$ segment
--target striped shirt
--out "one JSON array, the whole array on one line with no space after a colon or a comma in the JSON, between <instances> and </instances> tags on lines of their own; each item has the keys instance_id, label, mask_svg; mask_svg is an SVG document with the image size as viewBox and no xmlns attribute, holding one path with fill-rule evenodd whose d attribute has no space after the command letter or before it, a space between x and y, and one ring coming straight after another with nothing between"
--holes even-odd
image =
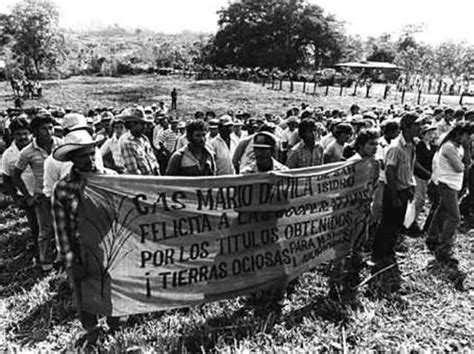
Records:
<instances>
[{"instance_id":1,"label":"striped shirt","mask_svg":"<svg viewBox=\"0 0 474 354\"><path fill-rule=\"evenodd\" d=\"M167 150L171 153L172 153L176 150L176 146L178 137L177 133L173 131L170 129L165 129L167 130L163 130L158 134L157 141L154 142L156 150L160 148L160 144L163 144L166 149Z\"/></svg>"},{"instance_id":2,"label":"striped shirt","mask_svg":"<svg viewBox=\"0 0 474 354\"><path fill-rule=\"evenodd\" d=\"M43 193L43 187L44 163L49 154L46 150L37 145L35 138L31 143L21 150L18 162L15 167L21 171L25 171L28 166L30 166L32 170L33 174L35 180L33 189L33 193ZM61 144L61 139L53 136L53 141L52 145L51 150L52 151Z\"/></svg>"},{"instance_id":3,"label":"striped shirt","mask_svg":"<svg viewBox=\"0 0 474 354\"><path fill-rule=\"evenodd\" d=\"M407 143L401 133L400 136L392 141L387 150L385 161L385 166L392 166L395 168L396 184L396 189L399 190L407 189L416 185L414 174L415 156L415 147L414 143Z\"/></svg>"}]
</instances>

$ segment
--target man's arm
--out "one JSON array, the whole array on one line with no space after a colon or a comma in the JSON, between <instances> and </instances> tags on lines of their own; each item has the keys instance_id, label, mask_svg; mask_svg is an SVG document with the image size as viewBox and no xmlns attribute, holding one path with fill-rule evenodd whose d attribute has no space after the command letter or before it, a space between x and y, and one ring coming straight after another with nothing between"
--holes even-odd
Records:
<instances>
[{"instance_id":1,"label":"man's arm","mask_svg":"<svg viewBox=\"0 0 474 354\"><path fill-rule=\"evenodd\" d=\"M15 167L12 177L12 181L14 185L21 193L21 194L27 198L33 198L30 194L24 182L21 177L21 175L23 172L23 170L21 170L17 167Z\"/></svg>"}]
</instances>

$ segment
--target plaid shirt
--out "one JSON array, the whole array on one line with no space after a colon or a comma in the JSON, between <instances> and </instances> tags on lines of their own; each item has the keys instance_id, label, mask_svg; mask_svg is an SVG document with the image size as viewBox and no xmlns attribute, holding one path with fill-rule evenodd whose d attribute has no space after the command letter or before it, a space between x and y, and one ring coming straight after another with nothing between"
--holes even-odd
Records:
<instances>
[{"instance_id":1,"label":"plaid shirt","mask_svg":"<svg viewBox=\"0 0 474 354\"><path fill-rule=\"evenodd\" d=\"M58 181L54 188L52 198L52 207L53 225L57 243L60 254L64 256L71 251L77 254L77 248L79 237L78 221L79 219L79 210L83 196L84 190L86 183L86 179L85 175L78 172L73 168L65 177ZM98 173L117 174L113 171L104 168L104 171L96 171Z\"/></svg>"},{"instance_id":2,"label":"plaid shirt","mask_svg":"<svg viewBox=\"0 0 474 354\"><path fill-rule=\"evenodd\" d=\"M159 174L159 166L150 143L147 137L143 135L135 137L127 131L120 139L120 148L126 173L140 175L154 175Z\"/></svg>"},{"instance_id":3,"label":"plaid shirt","mask_svg":"<svg viewBox=\"0 0 474 354\"><path fill-rule=\"evenodd\" d=\"M317 143L311 148L307 147L305 143L302 141L294 146L289 152L287 161L286 165L291 169L296 168L308 167L320 165L323 163L323 154L324 150L321 144Z\"/></svg>"}]
</instances>

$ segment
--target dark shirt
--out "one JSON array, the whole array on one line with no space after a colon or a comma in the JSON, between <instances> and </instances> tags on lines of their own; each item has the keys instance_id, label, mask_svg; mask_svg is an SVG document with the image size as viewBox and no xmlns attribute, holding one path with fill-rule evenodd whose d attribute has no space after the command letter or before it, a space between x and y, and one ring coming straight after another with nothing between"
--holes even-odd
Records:
<instances>
[{"instance_id":1,"label":"dark shirt","mask_svg":"<svg viewBox=\"0 0 474 354\"><path fill-rule=\"evenodd\" d=\"M429 150L426 145L422 140L416 146L416 159L419 164L424 168L430 172L430 175L420 169L415 167L414 172L415 176L421 179L425 180L429 180L431 176L432 168L432 162L435 151L435 147L431 146Z\"/></svg>"}]
</instances>

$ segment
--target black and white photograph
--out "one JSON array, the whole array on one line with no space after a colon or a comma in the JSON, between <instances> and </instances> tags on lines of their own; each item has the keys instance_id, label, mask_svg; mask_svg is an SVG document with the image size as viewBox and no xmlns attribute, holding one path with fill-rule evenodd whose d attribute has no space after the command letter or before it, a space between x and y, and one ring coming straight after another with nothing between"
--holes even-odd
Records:
<instances>
[{"instance_id":1,"label":"black and white photograph","mask_svg":"<svg viewBox=\"0 0 474 354\"><path fill-rule=\"evenodd\" d=\"M24 353L168 353L469 352L474 350L474 34L470 30L474 4L465 0L440 1L314 0L0 0L0 351Z\"/></svg>"}]
</instances>

